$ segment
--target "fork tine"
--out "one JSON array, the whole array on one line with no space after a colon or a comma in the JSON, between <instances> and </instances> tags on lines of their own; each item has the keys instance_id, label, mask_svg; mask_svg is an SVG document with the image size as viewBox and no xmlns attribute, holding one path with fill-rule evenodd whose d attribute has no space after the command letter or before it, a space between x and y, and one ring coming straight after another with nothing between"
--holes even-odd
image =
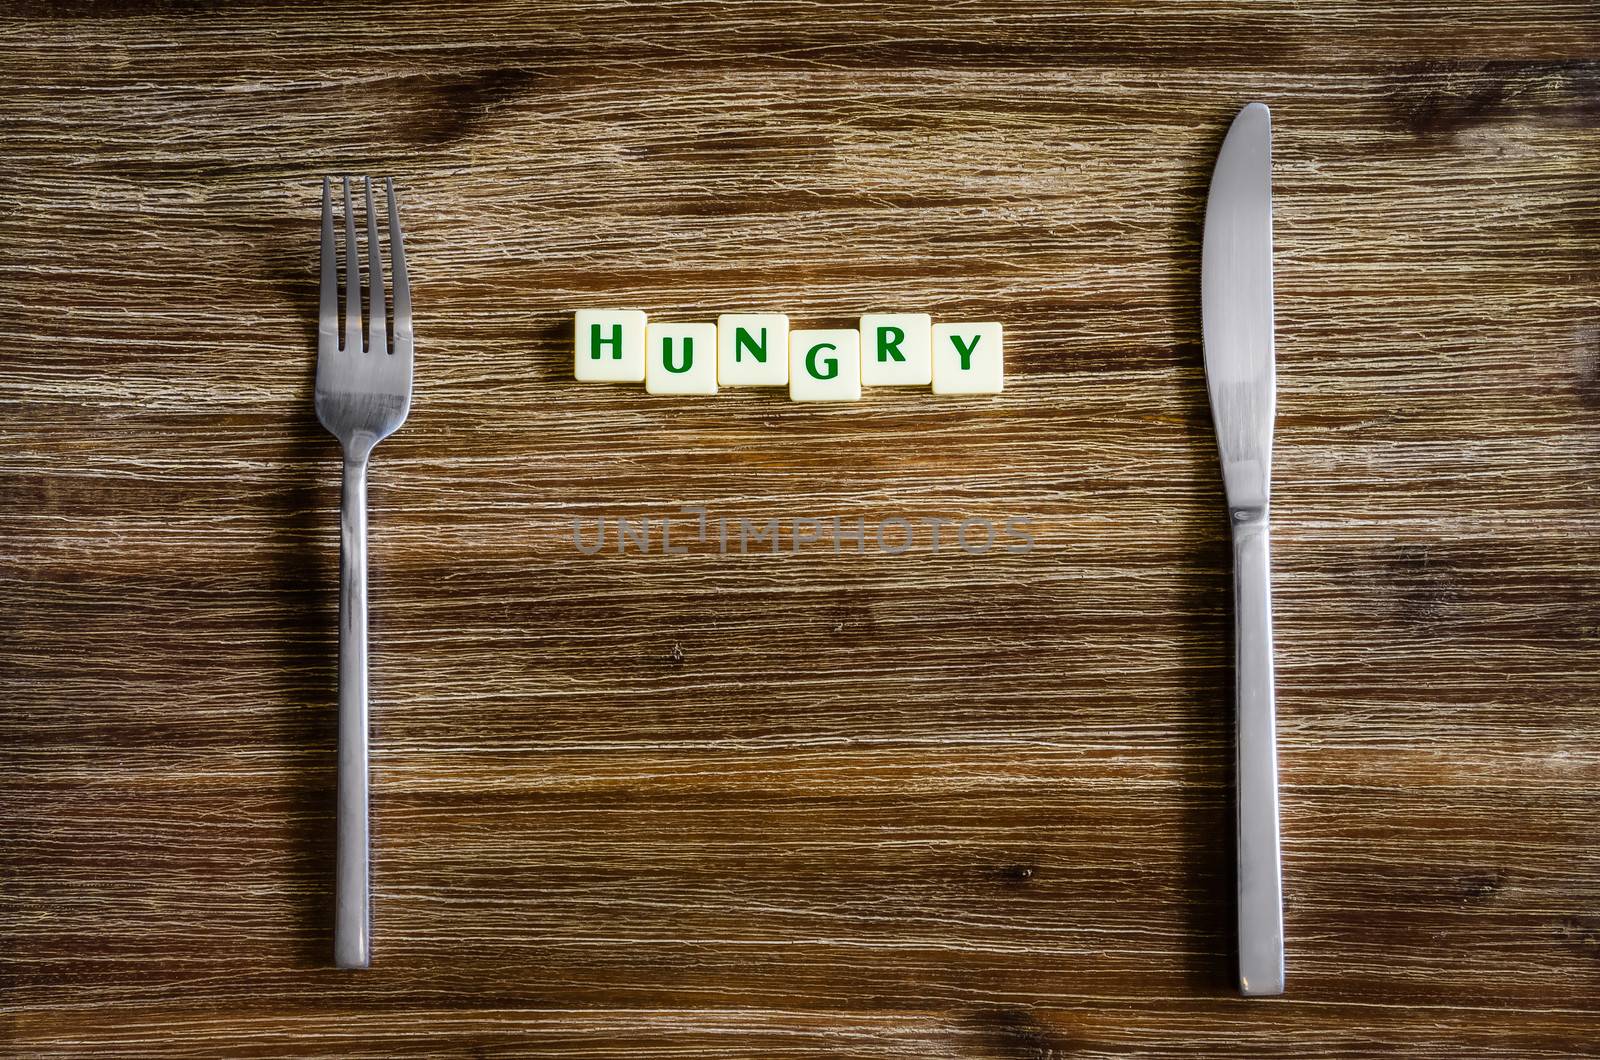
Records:
<instances>
[{"instance_id":1,"label":"fork tine","mask_svg":"<svg viewBox=\"0 0 1600 1060\"><path fill-rule=\"evenodd\" d=\"M381 355L386 354L386 305L383 282L382 257L370 175L365 180L369 285L368 308L368 328L367 347L370 352Z\"/></svg>"},{"instance_id":2,"label":"fork tine","mask_svg":"<svg viewBox=\"0 0 1600 1060\"><path fill-rule=\"evenodd\" d=\"M413 340L410 293L403 238L403 232L398 214L393 178L387 178L387 199L390 240L390 261L393 291L395 353L409 360L413 352Z\"/></svg>"},{"instance_id":3,"label":"fork tine","mask_svg":"<svg viewBox=\"0 0 1600 1060\"><path fill-rule=\"evenodd\" d=\"M337 351L337 288L338 284L335 240L333 223L330 180L325 176L323 185L321 235L321 258L319 336L319 353Z\"/></svg>"},{"instance_id":4,"label":"fork tine","mask_svg":"<svg viewBox=\"0 0 1600 1060\"><path fill-rule=\"evenodd\" d=\"M361 309L359 273L359 257L349 177L343 178L346 239L345 253L346 277L345 352L362 352Z\"/></svg>"}]
</instances>

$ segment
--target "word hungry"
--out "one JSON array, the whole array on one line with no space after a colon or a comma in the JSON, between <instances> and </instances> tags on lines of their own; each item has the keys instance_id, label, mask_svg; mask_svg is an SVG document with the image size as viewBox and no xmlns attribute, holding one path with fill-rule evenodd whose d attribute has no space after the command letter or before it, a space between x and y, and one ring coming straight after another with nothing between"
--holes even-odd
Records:
<instances>
[{"instance_id":1,"label":"word hungry","mask_svg":"<svg viewBox=\"0 0 1600 1060\"><path fill-rule=\"evenodd\" d=\"M792 401L859 401L862 386L929 386L938 395L995 394L1003 389L1003 334L1001 323L934 324L928 314L865 314L858 329L790 330L788 317L782 313L723 314L716 323L648 323L644 312L629 310L578 310L575 315L575 376L579 381L644 382L647 393L714 395L720 386L787 386Z\"/></svg>"},{"instance_id":2,"label":"word hungry","mask_svg":"<svg viewBox=\"0 0 1600 1060\"><path fill-rule=\"evenodd\" d=\"M773 516L761 522L747 517L728 518L711 516L703 506L685 505L675 515L596 516L588 528L584 519L571 519L573 546L580 554L592 556L611 549L618 553L677 555L714 550L721 555L736 554L798 552L806 548L831 548L832 553L877 551L895 557L927 543L933 553L957 549L970 556L983 556L993 551L1027 555L1034 547L1031 520L1025 517L947 519L929 516L888 515L873 523L862 517Z\"/></svg>"}]
</instances>

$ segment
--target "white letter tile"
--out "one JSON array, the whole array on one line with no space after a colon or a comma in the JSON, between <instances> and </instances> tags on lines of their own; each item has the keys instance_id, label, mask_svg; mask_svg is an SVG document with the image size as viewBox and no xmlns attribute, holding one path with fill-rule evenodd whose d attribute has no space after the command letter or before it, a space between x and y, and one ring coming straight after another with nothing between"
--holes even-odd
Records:
<instances>
[{"instance_id":1,"label":"white letter tile","mask_svg":"<svg viewBox=\"0 0 1600 1060\"><path fill-rule=\"evenodd\" d=\"M998 323L935 324L932 329L933 359L932 392L939 395L996 394L1003 390L1003 342L1002 325Z\"/></svg>"},{"instance_id":2,"label":"white letter tile","mask_svg":"<svg viewBox=\"0 0 1600 1060\"><path fill-rule=\"evenodd\" d=\"M839 329L795 331L790 334L790 399L797 401L853 401L861 398L859 347L859 331Z\"/></svg>"},{"instance_id":3,"label":"white letter tile","mask_svg":"<svg viewBox=\"0 0 1600 1060\"><path fill-rule=\"evenodd\" d=\"M718 384L724 386L785 386L789 380L789 320L783 313L753 313L749 314L722 314L718 320Z\"/></svg>"},{"instance_id":4,"label":"white letter tile","mask_svg":"<svg viewBox=\"0 0 1600 1060\"><path fill-rule=\"evenodd\" d=\"M861 365L862 383L867 386L927 386L931 381L931 318L928 314L910 313L864 314L860 319Z\"/></svg>"},{"instance_id":5,"label":"white letter tile","mask_svg":"<svg viewBox=\"0 0 1600 1060\"><path fill-rule=\"evenodd\" d=\"M646 373L645 377L646 391L651 394L682 394L709 395L717 393L716 352L717 326L710 323L663 323L649 325L647 330Z\"/></svg>"},{"instance_id":6,"label":"white letter tile","mask_svg":"<svg viewBox=\"0 0 1600 1060\"><path fill-rule=\"evenodd\" d=\"M575 314L575 378L580 381L625 382L642 382L645 378L645 349L646 313L634 310L578 310Z\"/></svg>"}]
</instances>

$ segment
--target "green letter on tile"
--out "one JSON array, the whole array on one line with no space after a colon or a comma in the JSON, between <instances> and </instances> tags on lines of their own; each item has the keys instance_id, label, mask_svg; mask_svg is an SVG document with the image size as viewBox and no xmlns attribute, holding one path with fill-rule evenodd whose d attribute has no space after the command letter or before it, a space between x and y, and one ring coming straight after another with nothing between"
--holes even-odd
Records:
<instances>
[{"instance_id":1,"label":"green letter on tile","mask_svg":"<svg viewBox=\"0 0 1600 1060\"><path fill-rule=\"evenodd\" d=\"M741 361L744 350L748 350L753 358L760 363L766 363L768 355L767 328L760 328L760 337L759 344L744 327L735 327L735 361Z\"/></svg>"},{"instance_id":2,"label":"green letter on tile","mask_svg":"<svg viewBox=\"0 0 1600 1060\"><path fill-rule=\"evenodd\" d=\"M877 361L886 362L891 359L904 363L907 358L900 352L899 347L905 336L904 330L894 326L884 326L876 328L876 335Z\"/></svg>"},{"instance_id":3,"label":"green letter on tile","mask_svg":"<svg viewBox=\"0 0 1600 1060\"><path fill-rule=\"evenodd\" d=\"M623 358L622 341L622 327L620 323L611 325L611 334L609 338L602 337L602 324L596 323L591 325L591 359L602 359L601 346L612 346L612 358L619 360Z\"/></svg>"},{"instance_id":4,"label":"green letter on tile","mask_svg":"<svg viewBox=\"0 0 1600 1060\"><path fill-rule=\"evenodd\" d=\"M662 338L663 348L663 364L667 371L677 374L688 372L693 365L693 338L686 335L683 339L683 355L681 365L675 367L673 361L673 341L671 337Z\"/></svg>"},{"instance_id":5,"label":"green letter on tile","mask_svg":"<svg viewBox=\"0 0 1600 1060\"><path fill-rule=\"evenodd\" d=\"M807 353L805 361L808 373L814 378L821 380L830 380L836 378L839 373L839 363L837 358L824 358L823 362L827 365L827 372L819 372L817 365L819 350L837 350L836 346L831 343L820 343L810 348Z\"/></svg>"},{"instance_id":6,"label":"green letter on tile","mask_svg":"<svg viewBox=\"0 0 1600 1060\"><path fill-rule=\"evenodd\" d=\"M963 343L962 336L952 333L950 337L961 363L961 371L971 370L971 358L976 349L981 335L972 335L970 344Z\"/></svg>"}]
</instances>

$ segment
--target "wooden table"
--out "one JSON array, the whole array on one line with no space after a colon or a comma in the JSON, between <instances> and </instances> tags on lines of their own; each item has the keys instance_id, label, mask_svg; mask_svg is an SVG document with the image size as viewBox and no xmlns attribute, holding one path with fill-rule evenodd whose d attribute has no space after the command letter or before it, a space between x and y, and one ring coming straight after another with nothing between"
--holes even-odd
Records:
<instances>
[{"instance_id":1,"label":"wooden table","mask_svg":"<svg viewBox=\"0 0 1600 1060\"><path fill-rule=\"evenodd\" d=\"M1592 1056L1600 1023L1600 135L1600 24L1590 3L1087 3L707 3L664 5L23 3L0 20L0 590L4 1030L14 1056L289 1056L1518 1057ZM1289 996L1260 1002L1233 995L1229 556L1198 341L1198 235L1210 165L1229 117L1252 98L1275 110L1280 404L1275 508ZM365 975L330 968L338 456L312 414L319 177L331 171L395 175L409 227L420 379L410 422L377 452L372 479L376 965ZM749 307L786 310L799 326L846 326L872 308L1005 322L1010 376L998 400L876 390L857 406L800 406L763 391L674 399L571 380L571 311L625 305L684 321ZM803 546L778 553L581 554L573 521L670 516L688 504L717 519L1026 519L1032 550Z\"/></svg>"}]
</instances>

